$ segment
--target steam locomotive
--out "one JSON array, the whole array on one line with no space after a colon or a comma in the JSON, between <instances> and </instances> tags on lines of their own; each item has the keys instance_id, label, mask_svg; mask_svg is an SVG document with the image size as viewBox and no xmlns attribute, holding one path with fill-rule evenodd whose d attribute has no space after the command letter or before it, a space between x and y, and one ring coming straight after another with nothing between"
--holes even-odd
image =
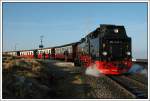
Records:
<instances>
[{"instance_id":1,"label":"steam locomotive","mask_svg":"<svg viewBox=\"0 0 150 101\"><path fill-rule=\"evenodd\" d=\"M127 36L124 26L108 25L104 25L104 24L92 32L87 35L86 37L81 39L77 46L78 47L77 52L77 56L75 59L75 65L82 65L85 67L89 67L92 63L96 64L96 67L99 71L100 72L104 74L120 74L128 72L132 64L131 44L131 38Z\"/></svg>"},{"instance_id":2,"label":"steam locomotive","mask_svg":"<svg viewBox=\"0 0 150 101\"><path fill-rule=\"evenodd\" d=\"M75 65L75 66L79 66L87 68L91 65L96 63L96 67L98 71L104 74L111 74L115 75L125 73L131 68L132 62L131 42L131 38L127 36L124 26L113 25L101 24L97 29L90 33L79 41L77 42L72 43L63 45L61 46L51 47L39 49L27 50L15 51L7 52L8 54L15 55L22 57L28 58L49 59L58 59L65 60L66 56L67 57L67 61L73 61Z\"/></svg>"}]
</instances>

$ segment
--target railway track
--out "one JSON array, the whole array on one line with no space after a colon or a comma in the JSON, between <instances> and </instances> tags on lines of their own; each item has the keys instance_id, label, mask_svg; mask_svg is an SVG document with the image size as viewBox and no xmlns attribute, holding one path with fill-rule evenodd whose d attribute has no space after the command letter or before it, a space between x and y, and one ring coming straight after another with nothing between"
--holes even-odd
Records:
<instances>
[{"instance_id":1,"label":"railway track","mask_svg":"<svg viewBox=\"0 0 150 101\"><path fill-rule=\"evenodd\" d=\"M126 75L127 77L135 80L143 84L148 86L148 78L144 76L146 75L138 74L133 74L131 75Z\"/></svg>"},{"instance_id":2,"label":"railway track","mask_svg":"<svg viewBox=\"0 0 150 101\"><path fill-rule=\"evenodd\" d=\"M136 96L136 98L141 99L147 99L148 97L148 89L147 85L144 84L135 80L125 76L107 76L110 78L115 81L115 82L119 84L130 92Z\"/></svg>"},{"instance_id":3,"label":"railway track","mask_svg":"<svg viewBox=\"0 0 150 101\"><path fill-rule=\"evenodd\" d=\"M95 77L87 75L82 75L83 77L83 83L84 81L86 85L85 88L85 96L88 98L104 98L102 99L109 98L113 98L118 99L122 98L135 99L147 99L148 97L148 87L146 83L141 82L141 80L134 79L129 76L125 75L111 76L104 75L100 77ZM74 71L74 73L81 73L81 68L76 68Z\"/></svg>"},{"instance_id":4,"label":"railway track","mask_svg":"<svg viewBox=\"0 0 150 101\"><path fill-rule=\"evenodd\" d=\"M90 76L85 75L84 80L88 86L89 87L85 87L86 98L87 97L91 98L104 99L123 99L121 98L126 99L132 99L136 98L135 95L134 95L123 87L118 84L108 77L104 75L100 77L96 77ZM86 89L89 88L88 90Z\"/></svg>"}]
</instances>

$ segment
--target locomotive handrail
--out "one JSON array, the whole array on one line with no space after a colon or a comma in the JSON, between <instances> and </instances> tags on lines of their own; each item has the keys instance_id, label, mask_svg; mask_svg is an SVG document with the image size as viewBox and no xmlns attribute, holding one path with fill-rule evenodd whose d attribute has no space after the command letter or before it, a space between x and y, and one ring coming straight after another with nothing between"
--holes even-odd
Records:
<instances>
[{"instance_id":1,"label":"locomotive handrail","mask_svg":"<svg viewBox=\"0 0 150 101\"><path fill-rule=\"evenodd\" d=\"M148 59L132 59L133 62L138 63L148 63Z\"/></svg>"}]
</instances>

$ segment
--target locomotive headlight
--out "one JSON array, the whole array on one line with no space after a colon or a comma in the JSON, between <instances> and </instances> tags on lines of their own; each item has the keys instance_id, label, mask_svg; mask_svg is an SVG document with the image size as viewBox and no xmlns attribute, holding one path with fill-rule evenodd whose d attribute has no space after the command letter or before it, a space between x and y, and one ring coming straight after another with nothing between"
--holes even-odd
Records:
<instances>
[{"instance_id":1,"label":"locomotive headlight","mask_svg":"<svg viewBox=\"0 0 150 101\"><path fill-rule=\"evenodd\" d=\"M131 52L127 51L129 52L126 52L127 55L131 55Z\"/></svg>"},{"instance_id":2,"label":"locomotive headlight","mask_svg":"<svg viewBox=\"0 0 150 101\"><path fill-rule=\"evenodd\" d=\"M105 51L102 53L105 57L107 54L107 52Z\"/></svg>"},{"instance_id":3,"label":"locomotive headlight","mask_svg":"<svg viewBox=\"0 0 150 101\"><path fill-rule=\"evenodd\" d=\"M114 33L118 33L120 31L118 29L114 29Z\"/></svg>"}]
</instances>

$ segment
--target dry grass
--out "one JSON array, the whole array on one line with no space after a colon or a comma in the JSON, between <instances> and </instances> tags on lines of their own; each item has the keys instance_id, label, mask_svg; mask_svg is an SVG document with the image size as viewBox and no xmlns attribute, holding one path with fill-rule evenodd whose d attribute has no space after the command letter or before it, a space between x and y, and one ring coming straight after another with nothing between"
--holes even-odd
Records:
<instances>
[{"instance_id":1,"label":"dry grass","mask_svg":"<svg viewBox=\"0 0 150 101\"><path fill-rule=\"evenodd\" d=\"M38 60L31 59L27 59L16 57L11 56L7 55L3 55L2 72L2 76L3 98L39 98L46 98L50 96L46 96L49 92L50 89L47 86L45 82L48 82L48 72L45 67L44 69L44 64Z\"/></svg>"},{"instance_id":2,"label":"dry grass","mask_svg":"<svg viewBox=\"0 0 150 101\"><path fill-rule=\"evenodd\" d=\"M5 56L3 60L3 64L2 85L3 89L2 94L3 95L2 97L6 99L11 99L16 98L14 99L23 98L28 98L28 99L32 98L36 99L43 98L41 99L52 98L69 98L80 97L79 95L83 96L83 87L81 86L82 82L79 75L76 75L76 76L69 73L69 71L64 70L66 69L70 69L73 67L72 63L58 62L51 60L54 62L50 63L49 60L43 60L45 61L34 59L30 59L18 58L9 56ZM82 93L81 91L82 89Z\"/></svg>"}]
</instances>

